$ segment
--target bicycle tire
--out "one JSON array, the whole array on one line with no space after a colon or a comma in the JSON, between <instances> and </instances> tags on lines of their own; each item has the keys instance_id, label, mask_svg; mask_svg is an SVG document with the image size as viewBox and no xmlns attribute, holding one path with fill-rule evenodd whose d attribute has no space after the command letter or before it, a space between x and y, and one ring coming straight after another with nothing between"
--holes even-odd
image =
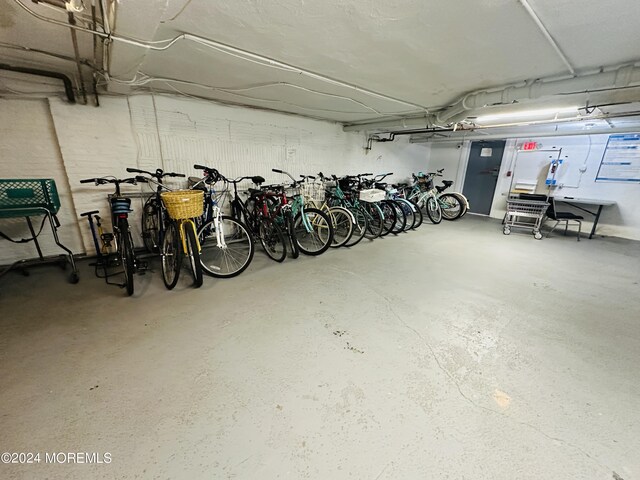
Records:
<instances>
[{"instance_id":1,"label":"bicycle tire","mask_svg":"<svg viewBox=\"0 0 640 480\"><path fill-rule=\"evenodd\" d=\"M412 227L412 229L416 229L422 225L424 220L424 216L421 209L416 205L410 202L412 206L414 214L414 223Z\"/></svg>"},{"instance_id":2,"label":"bicycle tire","mask_svg":"<svg viewBox=\"0 0 640 480\"><path fill-rule=\"evenodd\" d=\"M294 221L291 211L287 211L284 217L285 221L286 237L289 243L291 250L291 255L293 259L298 258L300 254L300 250L298 242L296 237L296 233L294 227Z\"/></svg>"},{"instance_id":3,"label":"bicycle tire","mask_svg":"<svg viewBox=\"0 0 640 480\"><path fill-rule=\"evenodd\" d=\"M338 248L346 245L352 237L354 230L354 219L350 211L343 207L332 207L327 208L326 212L330 219L333 227L333 240L330 246L332 248Z\"/></svg>"},{"instance_id":4,"label":"bicycle tire","mask_svg":"<svg viewBox=\"0 0 640 480\"><path fill-rule=\"evenodd\" d=\"M155 196L148 199L143 207L141 223L141 229L144 246L151 253L159 253L160 249L160 232L159 219L160 211Z\"/></svg>"},{"instance_id":5,"label":"bicycle tire","mask_svg":"<svg viewBox=\"0 0 640 480\"><path fill-rule=\"evenodd\" d=\"M325 213L318 209L312 208L305 208L303 211L298 213L295 218L293 223L296 241L301 252L306 255L315 256L322 254L330 247L333 239L333 228L330 218ZM302 217L303 213L306 217L313 231L309 232L304 224Z\"/></svg>"},{"instance_id":6,"label":"bicycle tire","mask_svg":"<svg viewBox=\"0 0 640 480\"><path fill-rule=\"evenodd\" d=\"M382 209L384 217L384 227L381 236L385 236L393 232L395 226L398 221L398 215L396 209L393 204L390 200L384 200L380 202L380 208Z\"/></svg>"},{"instance_id":7,"label":"bicycle tire","mask_svg":"<svg viewBox=\"0 0 640 480\"><path fill-rule=\"evenodd\" d=\"M446 193L441 195L438 199L442 212L443 219L448 221L452 221L458 219L462 215L463 209L463 203L460 197L453 193Z\"/></svg>"},{"instance_id":8,"label":"bicycle tire","mask_svg":"<svg viewBox=\"0 0 640 480\"><path fill-rule=\"evenodd\" d=\"M125 279L125 287L128 296L131 296L134 292L135 257L127 218L122 218L119 223L120 239L118 243L120 251L120 257Z\"/></svg>"},{"instance_id":9,"label":"bicycle tire","mask_svg":"<svg viewBox=\"0 0 640 480\"><path fill-rule=\"evenodd\" d=\"M366 216L362 210L356 207L349 207L348 210L353 214L355 222L353 226L353 230L352 235L350 239L345 245L345 247L350 247L354 246L362 241L365 236L367 229L367 221Z\"/></svg>"},{"instance_id":10,"label":"bicycle tire","mask_svg":"<svg viewBox=\"0 0 640 480\"><path fill-rule=\"evenodd\" d=\"M201 227L198 236L201 246L200 259L204 272L214 277L221 278L230 278L239 275L250 265L254 254L254 247L251 235L246 226L234 218L227 216L222 216L219 225L220 232L224 241L224 246L218 245L215 221L211 220Z\"/></svg>"},{"instance_id":11,"label":"bicycle tire","mask_svg":"<svg viewBox=\"0 0 640 480\"><path fill-rule=\"evenodd\" d=\"M189 260L189 265L194 282L194 287L198 288L202 286L203 282L202 264L201 263L200 254L195 226L188 222L183 222L183 228L185 237L185 241L187 249L187 257Z\"/></svg>"},{"instance_id":12,"label":"bicycle tire","mask_svg":"<svg viewBox=\"0 0 640 480\"><path fill-rule=\"evenodd\" d=\"M367 202L362 202L361 205L367 217L367 229L365 237L371 240L377 238L381 235L383 228L383 215L380 209L376 204Z\"/></svg>"},{"instance_id":13,"label":"bicycle tire","mask_svg":"<svg viewBox=\"0 0 640 480\"><path fill-rule=\"evenodd\" d=\"M182 250L182 246L176 222L172 221L168 226L164 236L161 252L161 263L163 279L166 288L170 290L174 288L177 283L179 277L183 255Z\"/></svg>"},{"instance_id":14,"label":"bicycle tire","mask_svg":"<svg viewBox=\"0 0 640 480\"><path fill-rule=\"evenodd\" d=\"M438 202L435 197L431 196L426 200L425 209L430 220L434 224L439 224L442 220L442 211Z\"/></svg>"},{"instance_id":15,"label":"bicycle tire","mask_svg":"<svg viewBox=\"0 0 640 480\"><path fill-rule=\"evenodd\" d=\"M259 236L261 244L267 255L273 260L279 263L283 261L286 257L287 252L286 243L282 230L273 222L269 220L263 219L259 225Z\"/></svg>"}]
</instances>

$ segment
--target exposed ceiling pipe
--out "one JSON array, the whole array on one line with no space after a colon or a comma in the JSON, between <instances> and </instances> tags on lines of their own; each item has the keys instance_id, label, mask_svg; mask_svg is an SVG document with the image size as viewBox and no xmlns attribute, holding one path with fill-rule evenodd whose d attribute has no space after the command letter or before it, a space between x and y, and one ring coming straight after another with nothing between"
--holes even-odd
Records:
<instances>
[{"instance_id":1,"label":"exposed ceiling pipe","mask_svg":"<svg viewBox=\"0 0 640 480\"><path fill-rule=\"evenodd\" d=\"M35 53L45 55L62 60L74 62L77 60L73 57L68 56L42 50L19 45L2 42L0 42L0 48L5 48L18 50L26 52ZM85 65L95 70L96 66L86 59L81 59L80 62Z\"/></svg>"},{"instance_id":2,"label":"exposed ceiling pipe","mask_svg":"<svg viewBox=\"0 0 640 480\"><path fill-rule=\"evenodd\" d=\"M481 91L467 94L453 106L436 114L436 123L448 123L463 119L468 111L492 105L506 104L534 100L539 98L563 94L572 94L587 93L591 90L598 89L611 89L640 84L640 67L633 64L614 67L610 70L563 79L555 80L546 80L540 79L521 86L512 86L492 91Z\"/></svg>"},{"instance_id":3,"label":"exposed ceiling pipe","mask_svg":"<svg viewBox=\"0 0 640 480\"><path fill-rule=\"evenodd\" d=\"M37 69L22 67L12 66L0 63L0 70L4 70L46 77L62 80L67 98L70 103L75 103L75 97L72 83L68 76L57 72L55 72Z\"/></svg>"},{"instance_id":4,"label":"exposed ceiling pipe","mask_svg":"<svg viewBox=\"0 0 640 480\"><path fill-rule=\"evenodd\" d=\"M81 66L79 49L78 44L76 31L74 29L70 29L71 36L72 42L78 74L79 85L80 93L83 98L83 102L86 106L87 102L87 98L82 69ZM75 25L76 23L74 15L70 10L68 13L68 20L70 25Z\"/></svg>"},{"instance_id":5,"label":"exposed ceiling pipe","mask_svg":"<svg viewBox=\"0 0 640 480\"><path fill-rule=\"evenodd\" d=\"M573 67L566 56L560 48L558 44L552 36L546 27L538 16L527 0L519 0L520 3L524 8L536 24L539 29L544 36L565 65L571 74L571 75L575 75L575 71Z\"/></svg>"},{"instance_id":6,"label":"exposed ceiling pipe","mask_svg":"<svg viewBox=\"0 0 640 480\"><path fill-rule=\"evenodd\" d=\"M486 132L478 133L467 133L461 136L437 137L422 138L420 137L411 137L409 143L459 143L463 141L488 140L492 140L514 138L532 138L591 135L619 133L638 133L639 127L625 127L612 129L608 127L605 128L597 128L568 132L552 131L554 132L541 132L521 130L511 132L491 133Z\"/></svg>"},{"instance_id":7,"label":"exposed ceiling pipe","mask_svg":"<svg viewBox=\"0 0 640 480\"><path fill-rule=\"evenodd\" d=\"M333 85L350 89L369 96L409 106L414 109L429 113L428 109L424 106L379 93L365 88L329 77L242 49L194 35L186 33L181 34L172 39L149 42L145 42L113 34L109 29L107 8L104 4L105 0L101 0L100 4L104 11L104 22L105 32L101 32L75 25L74 29L102 37L107 42L113 41L135 46L156 51L165 51L181 40L185 40L207 46L220 52L265 66L277 68L296 74L321 81ZM20 0L14 0L21 8L31 15L43 21L50 23L68 27L65 23L40 15L30 9ZM109 68L106 63L104 68Z\"/></svg>"},{"instance_id":8,"label":"exposed ceiling pipe","mask_svg":"<svg viewBox=\"0 0 640 480\"><path fill-rule=\"evenodd\" d=\"M632 86L640 85L640 67L633 64L626 64L595 73L580 75L575 77L562 79L540 79L522 84L509 86L488 90L477 91L465 95L451 106L433 115L358 124L356 123L344 126L344 131L355 131L391 128L405 126L421 126L430 127L453 124L465 119L470 111L488 106L503 105L529 101L545 97L560 95L588 93L596 90L603 91Z\"/></svg>"}]
</instances>

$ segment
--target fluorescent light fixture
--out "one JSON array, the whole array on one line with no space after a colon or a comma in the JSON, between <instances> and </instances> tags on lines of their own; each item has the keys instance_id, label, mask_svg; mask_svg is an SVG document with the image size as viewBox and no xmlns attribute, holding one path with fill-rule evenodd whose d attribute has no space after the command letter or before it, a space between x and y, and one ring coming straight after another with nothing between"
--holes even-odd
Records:
<instances>
[{"instance_id":1,"label":"fluorescent light fixture","mask_svg":"<svg viewBox=\"0 0 640 480\"><path fill-rule=\"evenodd\" d=\"M556 116L562 113L575 113L577 114L580 107L576 106L569 107L561 107L541 109L534 110L516 111L491 115L480 116L476 119L476 123L484 123L503 120L516 119L533 119L543 117Z\"/></svg>"}]
</instances>

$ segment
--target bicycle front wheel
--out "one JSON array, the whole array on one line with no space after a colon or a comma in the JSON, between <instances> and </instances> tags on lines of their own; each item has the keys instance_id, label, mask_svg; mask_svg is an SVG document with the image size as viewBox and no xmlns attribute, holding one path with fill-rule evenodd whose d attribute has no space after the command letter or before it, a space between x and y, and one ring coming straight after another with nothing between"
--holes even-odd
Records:
<instances>
[{"instance_id":1,"label":"bicycle front wheel","mask_svg":"<svg viewBox=\"0 0 640 480\"><path fill-rule=\"evenodd\" d=\"M142 236L145 247L151 253L158 253L160 249L160 232L159 217L161 213L160 208L155 197L151 197L144 205L142 215Z\"/></svg>"},{"instance_id":2,"label":"bicycle front wheel","mask_svg":"<svg viewBox=\"0 0 640 480\"><path fill-rule=\"evenodd\" d=\"M195 225L188 221L183 223L183 228L186 242L187 251L187 255L191 272L194 280L194 287L197 288L201 287L203 283L202 267L200 257L200 250L199 250L196 232Z\"/></svg>"},{"instance_id":3,"label":"bicycle front wheel","mask_svg":"<svg viewBox=\"0 0 640 480\"><path fill-rule=\"evenodd\" d=\"M119 226L120 232L120 240L118 243L120 250L120 259L124 274L126 291L128 296L131 296L134 292L134 281L135 259L135 254L133 248L132 240L129 231L129 227L127 219L122 219Z\"/></svg>"},{"instance_id":4,"label":"bicycle front wheel","mask_svg":"<svg viewBox=\"0 0 640 480\"><path fill-rule=\"evenodd\" d=\"M330 218L323 212L314 208L305 208L303 212L297 214L294 220L294 227L295 237L301 252L305 254L314 256L322 254L330 247L333 237L333 229Z\"/></svg>"},{"instance_id":5,"label":"bicycle front wheel","mask_svg":"<svg viewBox=\"0 0 640 480\"><path fill-rule=\"evenodd\" d=\"M384 224L383 214L379 207L375 204L366 202L362 202L361 205L365 213L367 220L367 231L366 229L365 237L372 240L380 236L383 232Z\"/></svg>"},{"instance_id":6,"label":"bicycle front wheel","mask_svg":"<svg viewBox=\"0 0 640 480\"><path fill-rule=\"evenodd\" d=\"M350 247L355 245L361 241L364 237L367 231L367 219L364 211L360 208L353 207L349 207L349 211L353 214L355 221L353 225L353 230L352 235L350 239L345 245L346 247Z\"/></svg>"},{"instance_id":7,"label":"bicycle front wheel","mask_svg":"<svg viewBox=\"0 0 640 480\"><path fill-rule=\"evenodd\" d=\"M222 216L218 223L212 220L203 225L198 233L198 237L201 245L200 259L202 267L207 274L219 278L229 278L239 275L248 267L252 260L254 253L253 241L246 227L240 222L228 216Z\"/></svg>"},{"instance_id":8,"label":"bicycle front wheel","mask_svg":"<svg viewBox=\"0 0 640 480\"><path fill-rule=\"evenodd\" d=\"M270 258L277 262L283 262L286 256L286 241L282 230L272 221L264 219L259 223L259 236L262 247Z\"/></svg>"},{"instance_id":9,"label":"bicycle front wheel","mask_svg":"<svg viewBox=\"0 0 640 480\"><path fill-rule=\"evenodd\" d=\"M163 241L161 252L161 264L164 284L169 291L174 288L178 280L182 261L182 247L177 224L172 221L168 226Z\"/></svg>"},{"instance_id":10,"label":"bicycle front wheel","mask_svg":"<svg viewBox=\"0 0 640 480\"><path fill-rule=\"evenodd\" d=\"M396 210L393 204L390 200L383 200L380 204L384 217L383 230L381 235L385 236L392 232L397 222L399 221Z\"/></svg>"},{"instance_id":11,"label":"bicycle front wheel","mask_svg":"<svg viewBox=\"0 0 640 480\"><path fill-rule=\"evenodd\" d=\"M354 220L350 212L346 209L342 207L331 207L326 212L330 219L333 227L333 240L331 244L331 248L337 248L346 245L352 237L354 229Z\"/></svg>"},{"instance_id":12,"label":"bicycle front wheel","mask_svg":"<svg viewBox=\"0 0 640 480\"><path fill-rule=\"evenodd\" d=\"M426 211L429 218L433 224L439 224L442 220L442 211L440 207L439 203L436 198L431 196L427 199L426 204Z\"/></svg>"}]
</instances>

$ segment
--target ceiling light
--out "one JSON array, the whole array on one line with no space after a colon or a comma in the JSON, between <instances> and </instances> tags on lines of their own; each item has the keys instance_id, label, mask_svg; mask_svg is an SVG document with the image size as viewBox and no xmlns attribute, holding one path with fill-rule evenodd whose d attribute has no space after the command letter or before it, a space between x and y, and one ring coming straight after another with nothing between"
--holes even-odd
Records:
<instances>
[{"instance_id":1,"label":"ceiling light","mask_svg":"<svg viewBox=\"0 0 640 480\"><path fill-rule=\"evenodd\" d=\"M554 116L563 113L578 113L579 106L572 106L570 107L561 107L541 109L534 110L518 111L490 115L480 116L476 119L476 123L484 123L493 122L497 120L520 119L525 119Z\"/></svg>"}]
</instances>

